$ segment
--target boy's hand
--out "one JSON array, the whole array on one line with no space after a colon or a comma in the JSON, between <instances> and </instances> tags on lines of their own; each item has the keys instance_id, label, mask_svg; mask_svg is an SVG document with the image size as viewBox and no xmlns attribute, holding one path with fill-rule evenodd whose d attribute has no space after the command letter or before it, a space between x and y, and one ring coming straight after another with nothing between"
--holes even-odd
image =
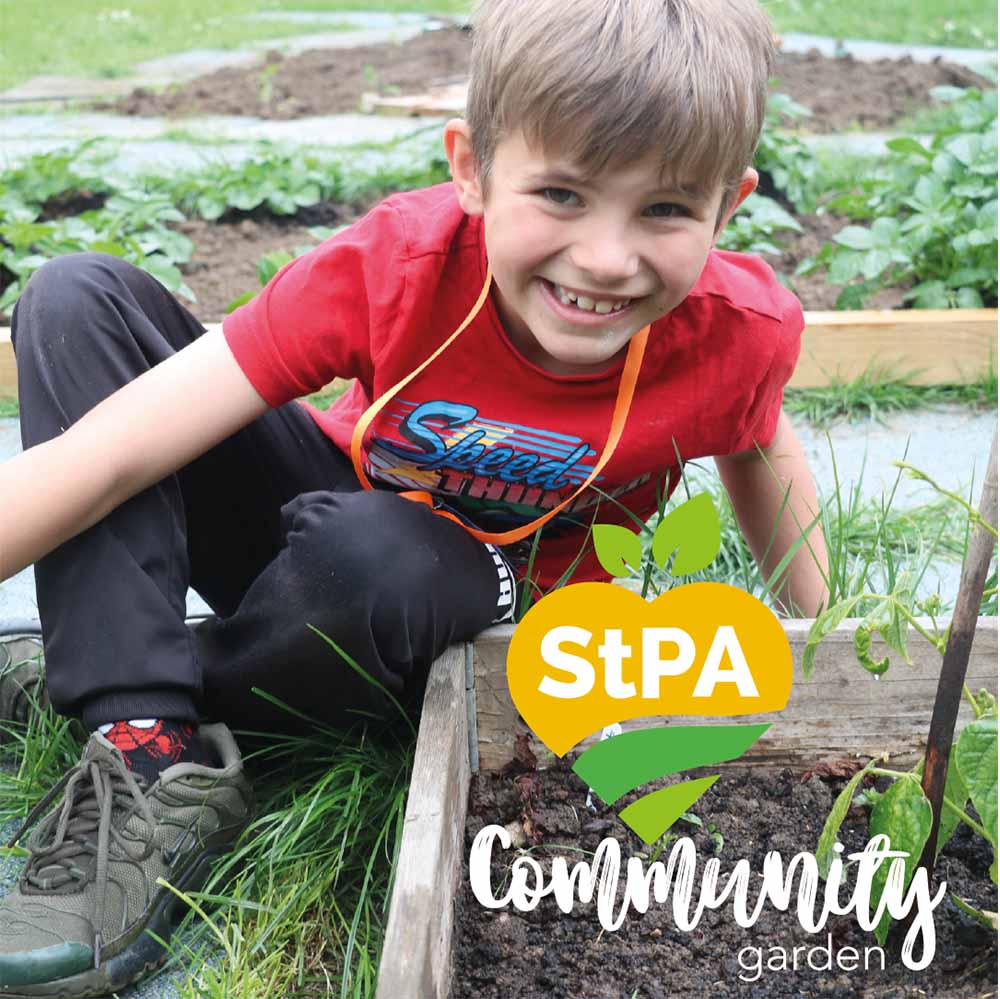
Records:
<instances>
[{"instance_id":1,"label":"boy's hand","mask_svg":"<svg viewBox=\"0 0 1000 999\"><path fill-rule=\"evenodd\" d=\"M729 495L738 522L765 580L769 578L789 550L805 532L806 537L772 590L782 609L790 615L814 617L826 603L828 596L828 564L826 546L821 526L813 523L819 508L814 483L801 446L786 416L782 411L773 440L768 447L716 458L717 469Z\"/></svg>"}]
</instances>

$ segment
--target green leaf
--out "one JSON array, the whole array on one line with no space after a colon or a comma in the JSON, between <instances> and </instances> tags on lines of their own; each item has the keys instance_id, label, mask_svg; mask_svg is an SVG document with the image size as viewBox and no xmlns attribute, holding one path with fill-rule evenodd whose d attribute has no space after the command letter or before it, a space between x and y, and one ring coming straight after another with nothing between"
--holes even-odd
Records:
<instances>
[{"instance_id":1,"label":"green leaf","mask_svg":"<svg viewBox=\"0 0 1000 999\"><path fill-rule=\"evenodd\" d=\"M620 525L602 524L594 524L592 531L595 552L602 567L613 576L626 577L630 575L629 568L640 570L642 559L642 544L637 534Z\"/></svg>"},{"instance_id":2,"label":"green leaf","mask_svg":"<svg viewBox=\"0 0 1000 999\"><path fill-rule=\"evenodd\" d=\"M909 884L930 831L933 811L918 782L910 777L896 781L873 807L869 827L869 835L887 834L891 849L906 852L910 855L905 859L904 890ZM883 862L876 871L872 883L870 904L873 909L880 898L888 876L889 862ZM892 919L886 911L874 930L880 944L884 945Z\"/></svg>"},{"instance_id":3,"label":"green leaf","mask_svg":"<svg viewBox=\"0 0 1000 999\"><path fill-rule=\"evenodd\" d=\"M848 226L833 236L834 243L855 250L869 250L876 244L871 230L857 226Z\"/></svg>"},{"instance_id":4,"label":"green leaf","mask_svg":"<svg viewBox=\"0 0 1000 999\"><path fill-rule=\"evenodd\" d=\"M228 314L255 298L257 293L253 291L248 291L234 299L225 307L225 313Z\"/></svg>"},{"instance_id":5,"label":"green leaf","mask_svg":"<svg viewBox=\"0 0 1000 999\"><path fill-rule=\"evenodd\" d=\"M835 604L826 610L815 619L807 636L802 658L803 675L807 680L811 675L816 649L820 641L848 617L863 597L859 594Z\"/></svg>"},{"instance_id":6,"label":"green leaf","mask_svg":"<svg viewBox=\"0 0 1000 999\"><path fill-rule=\"evenodd\" d=\"M675 576L696 572L707 567L717 556L721 547L721 528L718 514L709 492L697 494L667 514L656 529L652 542L652 556L658 566L663 569L672 552L677 551L670 573Z\"/></svg>"},{"instance_id":7,"label":"green leaf","mask_svg":"<svg viewBox=\"0 0 1000 999\"><path fill-rule=\"evenodd\" d=\"M852 777L836 799L822 830L815 853L821 878L826 880L829 874L831 865L835 857L834 846L837 841L837 834L849 810L856 789L864 777L879 761L873 760Z\"/></svg>"},{"instance_id":8,"label":"green leaf","mask_svg":"<svg viewBox=\"0 0 1000 999\"><path fill-rule=\"evenodd\" d=\"M899 238L899 223L895 218L881 217L875 219L871 228L872 237L876 246L883 247L892 247Z\"/></svg>"},{"instance_id":9,"label":"green leaf","mask_svg":"<svg viewBox=\"0 0 1000 999\"><path fill-rule=\"evenodd\" d=\"M973 309L983 308L983 299L977 290L969 287L963 287L958 290L957 295L957 304L958 308Z\"/></svg>"},{"instance_id":10,"label":"green leaf","mask_svg":"<svg viewBox=\"0 0 1000 999\"><path fill-rule=\"evenodd\" d=\"M864 254L861 263L861 275L868 280L872 280L880 276L885 269L892 263L892 255L889 250L881 248L871 250Z\"/></svg>"},{"instance_id":11,"label":"green leaf","mask_svg":"<svg viewBox=\"0 0 1000 999\"><path fill-rule=\"evenodd\" d=\"M924 159L930 160L933 154L919 142L911 137L903 137L889 140L885 143L886 147L894 152L905 154L912 154L917 155Z\"/></svg>"},{"instance_id":12,"label":"green leaf","mask_svg":"<svg viewBox=\"0 0 1000 999\"><path fill-rule=\"evenodd\" d=\"M286 251L280 250L275 250L260 256L257 265L257 274L262 286L266 285L279 271L283 267L293 260L292 255Z\"/></svg>"},{"instance_id":13,"label":"green leaf","mask_svg":"<svg viewBox=\"0 0 1000 999\"><path fill-rule=\"evenodd\" d=\"M998 768L997 761L997 715L980 717L966 726L958 739L956 756L958 770L968 790L970 799L979 815L996 854L997 844L998 810L997 799ZM996 882L996 858L990 872Z\"/></svg>"}]
</instances>

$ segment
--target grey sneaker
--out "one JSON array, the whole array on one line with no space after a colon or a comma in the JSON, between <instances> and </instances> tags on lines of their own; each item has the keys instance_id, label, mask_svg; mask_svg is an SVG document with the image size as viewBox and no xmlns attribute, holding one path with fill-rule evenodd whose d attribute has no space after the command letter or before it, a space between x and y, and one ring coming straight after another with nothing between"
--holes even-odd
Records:
<instances>
[{"instance_id":1,"label":"grey sneaker","mask_svg":"<svg viewBox=\"0 0 1000 999\"><path fill-rule=\"evenodd\" d=\"M45 685L41 638L31 634L0 635L0 742L4 739L3 723L11 722L23 725L27 723L33 703L42 708L48 707L49 701Z\"/></svg>"},{"instance_id":2,"label":"grey sneaker","mask_svg":"<svg viewBox=\"0 0 1000 999\"><path fill-rule=\"evenodd\" d=\"M92 735L78 763L36 808L26 825L58 799L28 838L30 856L17 884L0 903L0 997L99 997L118 991L160 965L167 954L151 933L166 941L187 907L171 892L155 883L160 877L182 891L198 890L205 882L214 859L228 851L252 815L252 795L235 741L225 725L208 725L199 729L205 747L222 762L218 768L188 763L173 764L150 786L129 771L119 751L99 734Z\"/></svg>"}]
</instances>

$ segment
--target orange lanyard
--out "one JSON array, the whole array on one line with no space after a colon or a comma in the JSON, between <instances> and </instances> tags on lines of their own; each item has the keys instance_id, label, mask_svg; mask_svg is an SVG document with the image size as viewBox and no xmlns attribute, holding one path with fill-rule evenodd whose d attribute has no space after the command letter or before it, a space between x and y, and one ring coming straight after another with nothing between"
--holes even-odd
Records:
<instances>
[{"instance_id":1,"label":"orange lanyard","mask_svg":"<svg viewBox=\"0 0 1000 999\"><path fill-rule=\"evenodd\" d=\"M647 325L631 339L621 377L610 426L609 434L603 451L589 476L570 496L542 516L521 527L501 533L491 533L471 528L459 518L447 511L438 509L433 512L458 524L479 541L496 545L508 545L528 537L567 506L593 482L612 455L621 437L631 404L649 333ZM466 317L452 335L417 368L385 392L369 406L354 428L351 444L351 457L357 477L365 490L373 488L364 471L361 459L362 444L367 429L387 402L418 375L448 347L467 327L483 307L489 292L492 280L491 269L487 267L485 283L476 302ZM398 493L405 498L433 508L433 498L428 491L416 490Z\"/></svg>"}]
</instances>

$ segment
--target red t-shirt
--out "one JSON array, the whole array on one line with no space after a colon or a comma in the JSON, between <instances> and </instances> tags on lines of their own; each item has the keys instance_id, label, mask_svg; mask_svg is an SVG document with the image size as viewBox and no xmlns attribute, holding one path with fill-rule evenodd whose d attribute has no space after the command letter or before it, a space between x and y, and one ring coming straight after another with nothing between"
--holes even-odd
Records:
<instances>
[{"instance_id":1,"label":"red t-shirt","mask_svg":"<svg viewBox=\"0 0 1000 999\"><path fill-rule=\"evenodd\" d=\"M462 212L450 183L389 198L355 224L281 270L259 296L226 318L223 332L238 363L261 396L274 407L319 389L337 376L357 380L326 412L307 407L321 429L348 455L353 427L370 403L412 371L452 334L474 305L485 280L486 258L482 219ZM587 543L590 522L633 524L619 503L644 520L654 512L666 481L671 490L679 478L678 459L730 454L771 443L785 386L797 360L803 319L800 305L759 258L713 250L695 288L680 305L653 325L622 439L596 482L544 528L532 575L547 590ZM366 470L373 483L389 488L429 490L487 531L501 532L533 520L565 498L586 478L606 441L624 361L599 374L555 375L530 363L512 346L491 298L454 344L382 409L366 436ZM590 549L573 574L573 582L608 578ZM507 554L523 565L527 542Z\"/></svg>"}]
</instances>

